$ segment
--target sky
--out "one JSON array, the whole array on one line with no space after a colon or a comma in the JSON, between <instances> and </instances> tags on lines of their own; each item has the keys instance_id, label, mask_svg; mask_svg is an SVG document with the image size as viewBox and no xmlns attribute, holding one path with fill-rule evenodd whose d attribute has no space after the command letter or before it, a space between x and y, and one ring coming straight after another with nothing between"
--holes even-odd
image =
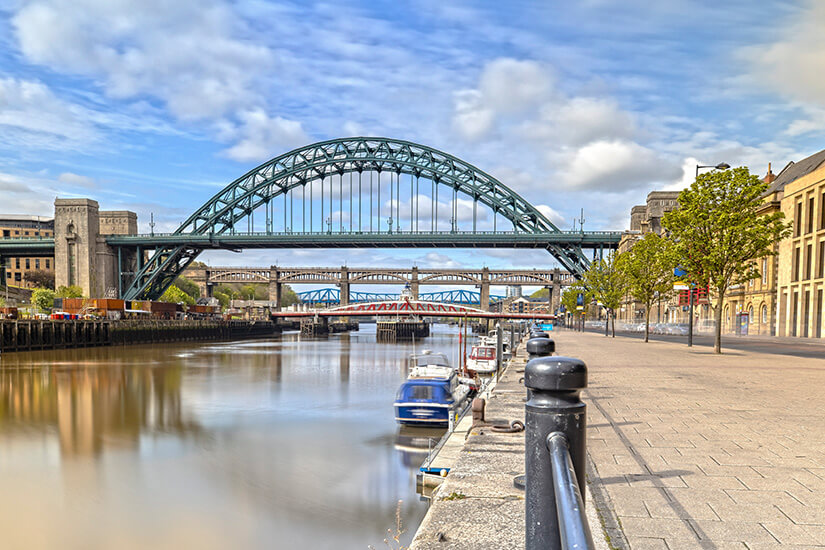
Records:
<instances>
[{"instance_id":1,"label":"sky","mask_svg":"<svg viewBox=\"0 0 825 550\"><path fill-rule=\"evenodd\" d=\"M649 190L678 190L691 183L696 163L743 165L762 177L770 161L775 171L823 148L825 134L825 3L812 1L599 0L522 2L435 0L349 2L182 0L0 0L0 213L52 216L54 197L91 197L104 209L137 211L140 232L149 232L150 213L156 222L155 231L171 231L219 190L254 167L293 148L331 138L362 135L401 138L446 151L489 173L539 207L559 228L570 229L583 208L587 230L627 230L631 205L643 204ZM314 265L458 267L548 267L556 264L546 251L378 250L209 252L200 257L212 265Z\"/></svg>"}]
</instances>

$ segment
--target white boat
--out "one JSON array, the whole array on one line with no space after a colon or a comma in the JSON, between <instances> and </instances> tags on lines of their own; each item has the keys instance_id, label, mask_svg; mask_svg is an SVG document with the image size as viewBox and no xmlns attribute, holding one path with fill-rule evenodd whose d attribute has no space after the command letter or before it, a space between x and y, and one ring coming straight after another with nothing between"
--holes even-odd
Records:
<instances>
[{"instance_id":1,"label":"white boat","mask_svg":"<svg viewBox=\"0 0 825 550\"><path fill-rule=\"evenodd\" d=\"M496 370L496 346L483 343L478 345L473 346L467 360L467 369L479 374L493 374Z\"/></svg>"},{"instance_id":2,"label":"white boat","mask_svg":"<svg viewBox=\"0 0 825 550\"><path fill-rule=\"evenodd\" d=\"M400 387L394 404L396 421L402 424L413 425L424 425L447 426L456 413L468 399L471 390L468 385L462 383L455 369L447 365L424 364L412 367L407 380Z\"/></svg>"}]
</instances>

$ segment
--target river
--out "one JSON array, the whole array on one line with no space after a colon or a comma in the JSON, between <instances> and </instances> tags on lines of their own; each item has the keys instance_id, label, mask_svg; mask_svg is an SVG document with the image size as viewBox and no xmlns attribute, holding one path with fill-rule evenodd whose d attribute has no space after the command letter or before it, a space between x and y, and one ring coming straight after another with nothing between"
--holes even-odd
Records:
<instances>
[{"instance_id":1,"label":"river","mask_svg":"<svg viewBox=\"0 0 825 550\"><path fill-rule=\"evenodd\" d=\"M396 389L405 377L405 359L413 349L412 343L376 344L374 325L364 324L361 331L311 340L289 332L278 338L232 342L171 344L3 354L0 358L0 524L3 548L153 549L214 548L352 549L383 548L388 529L395 531L397 502L401 503L402 542L408 542L428 508L415 492L415 474L427 448L415 452L394 421L392 405ZM416 348L443 351L456 362L458 330L440 325ZM413 442L421 447L426 437Z\"/></svg>"}]
</instances>

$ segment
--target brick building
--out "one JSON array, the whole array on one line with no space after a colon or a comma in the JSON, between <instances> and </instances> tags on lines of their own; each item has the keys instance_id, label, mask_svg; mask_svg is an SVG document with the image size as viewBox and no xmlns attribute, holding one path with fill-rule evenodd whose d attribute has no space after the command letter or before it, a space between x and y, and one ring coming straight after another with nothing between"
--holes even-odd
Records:
<instances>
[{"instance_id":1,"label":"brick building","mask_svg":"<svg viewBox=\"0 0 825 550\"><path fill-rule=\"evenodd\" d=\"M54 219L45 217L26 215L0 215L0 238L27 238L54 237ZM5 260L5 282L11 286L17 286L30 288L36 285L27 279L27 274L37 270L43 270L54 276L54 257L22 257L20 258L10 258Z\"/></svg>"}]
</instances>

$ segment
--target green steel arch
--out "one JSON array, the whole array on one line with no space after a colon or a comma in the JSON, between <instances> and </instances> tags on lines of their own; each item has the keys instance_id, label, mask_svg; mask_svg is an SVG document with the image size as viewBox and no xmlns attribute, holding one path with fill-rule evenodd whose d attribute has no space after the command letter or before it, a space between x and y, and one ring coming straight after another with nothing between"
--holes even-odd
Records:
<instances>
[{"instance_id":1,"label":"green steel arch","mask_svg":"<svg viewBox=\"0 0 825 550\"><path fill-rule=\"evenodd\" d=\"M498 215L510 221L514 232L524 234L562 233L545 216L521 196L489 174L454 156L436 149L404 140L370 137L355 137L321 141L283 154L251 170L225 187L194 212L173 234L166 237L168 243L179 236L179 244L159 246L145 264L138 265L134 278L122 294L125 299L150 299L159 297L203 249L194 236L208 237L232 234L247 220L250 233L254 225L253 216L255 211L264 206L268 223L274 198L287 194L318 180L324 180L327 176L372 172L396 174L397 179L402 173L432 181L436 194L432 201L437 211L439 186L451 187L454 197L461 193L473 199L475 227L475 204L481 203ZM572 271L577 272L588 263L579 246L549 244L547 249ZM457 218L454 199L452 223Z\"/></svg>"}]
</instances>

